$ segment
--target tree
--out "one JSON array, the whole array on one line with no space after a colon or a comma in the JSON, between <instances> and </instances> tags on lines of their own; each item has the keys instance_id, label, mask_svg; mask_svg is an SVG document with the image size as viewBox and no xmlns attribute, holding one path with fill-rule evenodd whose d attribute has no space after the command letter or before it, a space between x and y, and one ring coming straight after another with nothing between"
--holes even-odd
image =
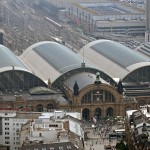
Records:
<instances>
[{"instance_id":1,"label":"tree","mask_svg":"<svg viewBox=\"0 0 150 150\"><path fill-rule=\"evenodd\" d=\"M116 145L116 149L119 150L128 150L127 145L126 146L122 140L121 139L120 143L117 143Z\"/></svg>"}]
</instances>

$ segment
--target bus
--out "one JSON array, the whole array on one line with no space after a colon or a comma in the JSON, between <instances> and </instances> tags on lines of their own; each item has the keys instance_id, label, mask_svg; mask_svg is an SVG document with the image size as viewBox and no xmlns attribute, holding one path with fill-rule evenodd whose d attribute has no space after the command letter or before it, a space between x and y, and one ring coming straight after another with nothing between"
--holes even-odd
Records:
<instances>
[{"instance_id":1,"label":"bus","mask_svg":"<svg viewBox=\"0 0 150 150\"><path fill-rule=\"evenodd\" d=\"M117 129L113 131L114 132L109 133L109 139L123 138L125 138L125 129Z\"/></svg>"}]
</instances>

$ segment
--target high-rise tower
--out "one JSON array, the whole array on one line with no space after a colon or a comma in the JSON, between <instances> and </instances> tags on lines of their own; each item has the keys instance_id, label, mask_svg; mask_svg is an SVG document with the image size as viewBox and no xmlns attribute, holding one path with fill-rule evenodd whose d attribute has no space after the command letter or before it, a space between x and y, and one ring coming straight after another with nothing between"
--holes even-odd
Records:
<instances>
[{"instance_id":1,"label":"high-rise tower","mask_svg":"<svg viewBox=\"0 0 150 150\"><path fill-rule=\"evenodd\" d=\"M145 42L150 42L150 0L146 0L146 27L145 38Z\"/></svg>"},{"instance_id":2,"label":"high-rise tower","mask_svg":"<svg viewBox=\"0 0 150 150\"><path fill-rule=\"evenodd\" d=\"M150 31L150 0L146 0L146 31Z\"/></svg>"}]
</instances>

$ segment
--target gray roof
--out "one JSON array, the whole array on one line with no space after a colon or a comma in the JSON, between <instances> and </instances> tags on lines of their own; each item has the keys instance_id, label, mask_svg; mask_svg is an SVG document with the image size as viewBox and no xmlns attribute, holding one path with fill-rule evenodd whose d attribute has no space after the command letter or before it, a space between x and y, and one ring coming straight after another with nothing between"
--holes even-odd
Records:
<instances>
[{"instance_id":1,"label":"gray roof","mask_svg":"<svg viewBox=\"0 0 150 150\"><path fill-rule=\"evenodd\" d=\"M0 96L0 100L1 102L6 101L4 102L9 101L14 101L16 100L16 96L20 96L19 95L23 97L23 99L27 101L34 100L40 100L38 101L43 100L45 101L50 100L52 99L57 101L61 96L62 98L62 93L59 92L54 94L46 95L32 95L27 91L17 91L19 92L12 91L8 91L6 92L2 92L2 94Z\"/></svg>"},{"instance_id":2,"label":"gray roof","mask_svg":"<svg viewBox=\"0 0 150 150\"><path fill-rule=\"evenodd\" d=\"M47 81L50 77L51 82L55 81L60 75L70 70L80 67L83 60L82 56L79 54L77 54L68 48L58 43L49 41L44 41L35 44L26 49L20 57L23 62L28 65L29 68L39 77L45 81ZM96 69L96 66L89 62L85 60L86 64L86 66L95 67Z\"/></svg>"},{"instance_id":3,"label":"gray roof","mask_svg":"<svg viewBox=\"0 0 150 150\"><path fill-rule=\"evenodd\" d=\"M78 73L73 75L69 78L67 78L67 80L65 82L66 85L70 87L69 88L73 91L73 89L75 82L76 81L79 87L79 91L80 90L88 85L93 84L94 83L96 79L96 75L92 73L84 72L80 73ZM100 80L102 83L106 83L108 82L104 81L101 77Z\"/></svg>"},{"instance_id":4,"label":"gray roof","mask_svg":"<svg viewBox=\"0 0 150 150\"><path fill-rule=\"evenodd\" d=\"M7 70L5 69L1 69L5 67L6 68L11 68L12 70L12 66L19 68L22 68L23 70L27 70L29 71L25 65L20 61L22 60L18 60L20 59L16 57L18 56L16 56L11 52L13 51L11 51L6 47L2 45L0 45L0 70L3 70L0 72Z\"/></svg>"},{"instance_id":5,"label":"gray roof","mask_svg":"<svg viewBox=\"0 0 150 150\"><path fill-rule=\"evenodd\" d=\"M150 66L150 58L148 58L133 50L119 43L113 41L107 40L97 40L88 44L80 50L80 54L82 54L83 53L82 51L84 50L84 55L86 59L87 59L96 65L99 66L100 69L104 70L110 75L116 78L122 78L124 77L135 69L139 68L137 67ZM115 71L114 70L114 69L118 71L117 72Z\"/></svg>"},{"instance_id":6,"label":"gray roof","mask_svg":"<svg viewBox=\"0 0 150 150\"><path fill-rule=\"evenodd\" d=\"M46 43L42 43L39 45L34 47L33 50L41 57L52 66L58 71L63 73L64 72L68 70L70 68L79 67L81 65L82 61L81 57L75 57L76 54L71 50L64 46L60 44L52 42L48 42Z\"/></svg>"},{"instance_id":7,"label":"gray roof","mask_svg":"<svg viewBox=\"0 0 150 150\"><path fill-rule=\"evenodd\" d=\"M69 101L63 97L61 96L60 96L56 99L58 100L60 105L68 105L69 103Z\"/></svg>"},{"instance_id":8,"label":"gray roof","mask_svg":"<svg viewBox=\"0 0 150 150\"><path fill-rule=\"evenodd\" d=\"M42 150L46 149L47 150L52 150L50 149L55 150L60 150L58 149L62 150L60 149L65 150L69 150L69 149L73 150L77 150L78 148L74 146L71 142L59 142L55 143L47 144L42 144L36 143L34 144L24 145L19 149L24 150L36 150L34 149Z\"/></svg>"},{"instance_id":9,"label":"gray roof","mask_svg":"<svg viewBox=\"0 0 150 150\"><path fill-rule=\"evenodd\" d=\"M36 87L29 89L29 93L32 95L46 95L55 94L53 93L55 92L50 89L46 87L42 87L38 86L40 87Z\"/></svg>"},{"instance_id":10,"label":"gray roof","mask_svg":"<svg viewBox=\"0 0 150 150\"><path fill-rule=\"evenodd\" d=\"M150 61L150 59L148 59L138 53L123 45L119 43L113 41L103 40L91 46L91 48L100 54L124 68L128 68L127 67L137 63L148 61Z\"/></svg>"}]
</instances>

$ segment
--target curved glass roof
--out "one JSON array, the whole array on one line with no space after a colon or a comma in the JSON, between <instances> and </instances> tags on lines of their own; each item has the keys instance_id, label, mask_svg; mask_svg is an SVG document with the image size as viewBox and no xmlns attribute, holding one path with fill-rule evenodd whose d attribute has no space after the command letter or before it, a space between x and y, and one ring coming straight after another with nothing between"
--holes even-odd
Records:
<instances>
[{"instance_id":1,"label":"curved glass roof","mask_svg":"<svg viewBox=\"0 0 150 150\"><path fill-rule=\"evenodd\" d=\"M93 84L94 84L94 83L96 80L96 74L85 72L81 72L73 75L69 78L67 78L67 80L65 82L66 85L70 87L69 88L73 91L73 89L75 82L76 81L79 87L79 91L80 90L88 85ZM100 77L100 81L103 83L107 83L108 84L106 81L101 78Z\"/></svg>"},{"instance_id":2,"label":"curved glass roof","mask_svg":"<svg viewBox=\"0 0 150 150\"><path fill-rule=\"evenodd\" d=\"M102 80L104 80L110 84L112 85L116 85L116 82L112 79L113 78L104 72L98 69L94 68L85 67L81 68L82 67L74 69L73 69L63 74L53 82L51 86L55 88L57 88L55 87L59 88L63 85L61 83L67 82L66 81L66 79L70 79L69 78L73 80L74 83L74 79L71 77L77 74L81 74L80 75L83 73L89 74L93 74L95 76L97 72L99 72ZM83 77L81 75L80 78L81 80L85 80L85 79L82 79L85 77L81 78ZM86 80L88 82L84 82L86 83L91 82L90 80L88 81ZM81 82L82 84L82 81Z\"/></svg>"},{"instance_id":3,"label":"curved glass roof","mask_svg":"<svg viewBox=\"0 0 150 150\"><path fill-rule=\"evenodd\" d=\"M27 69L23 63L11 52L8 48L2 45L0 45L0 68L4 67L13 66L19 67L22 68Z\"/></svg>"},{"instance_id":4,"label":"curved glass roof","mask_svg":"<svg viewBox=\"0 0 150 150\"><path fill-rule=\"evenodd\" d=\"M62 72L68 71L69 70L73 68L75 68L81 66L82 60L81 56L79 57L77 57L77 54L76 54L68 48L58 43L53 42L49 42L45 43L46 42L42 43L41 44L34 47L33 46L33 51L35 51L41 57L49 64L54 67L57 71Z\"/></svg>"},{"instance_id":5,"label":"curved glass roof","mask_svg":"<svg viewBox=\"0 0 150 150\"><path fill-rule=\"evenodd\" d=\"M119 43L113 41L107 40L99 40L95 42L94 41L92 45L91 44L91 48L95 51L99 53L110 60L114 62L120 66L124 68L128 68L127 67L136 63L150 61L150 59L148 59L148 58L141 55L135 51L134 51L127 47Z\"/></svg>"},{"instance_id":6,"label":"curved glass roof","mask_svg":"<svg viewBox=\"0 0 150 150\"><path fill-rule=\"evenodd\" d=\"M47 95L54 94L54 92L52 92L52 90L46 87L36 87L29 89L29 93L32 95Z\"/></svg>"}]
</instances>

